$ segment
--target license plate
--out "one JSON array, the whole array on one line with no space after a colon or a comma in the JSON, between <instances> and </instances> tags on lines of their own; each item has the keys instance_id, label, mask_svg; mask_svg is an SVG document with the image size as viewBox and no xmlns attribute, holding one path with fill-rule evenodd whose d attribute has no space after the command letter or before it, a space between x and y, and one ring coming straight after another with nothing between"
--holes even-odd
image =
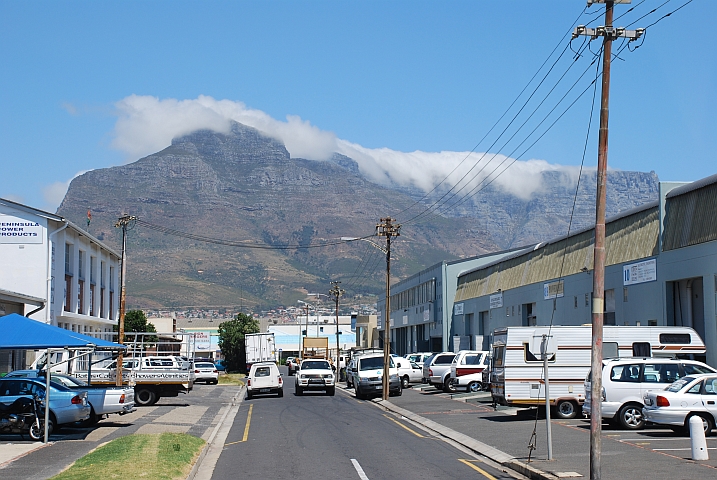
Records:
<instances>
[{"instance_id":1,"label":"license plate","mask_svg":"<svg viewBox=\"0 0 717 480\"><path fill-rule=\"evenodd\" d=\"M259 390L260 393L265 393L270 392L270 389L268 388L264 388Z\"/></svg>"},{"instance_id":2,"label":"license plate","mask_svg":"<svg viewBox=\"0 0 717 480\"><path fill-rule=\"evenodd\" d=\"M324 384L324 380L312 379L307 383L312 384Z\"/></svg>"}]
</instances>

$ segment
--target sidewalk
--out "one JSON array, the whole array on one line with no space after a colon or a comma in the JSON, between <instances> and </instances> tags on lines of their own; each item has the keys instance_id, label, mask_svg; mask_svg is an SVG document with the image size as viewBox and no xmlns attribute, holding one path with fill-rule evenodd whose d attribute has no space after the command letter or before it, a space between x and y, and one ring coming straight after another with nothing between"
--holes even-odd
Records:
<instances>
[{"instance_id":1,"label":"sidewalk","mask_svg":"<svg viewBox=\"0 0 717 480\"><path fill-rule=\"evenodd\" d=\"M535 410L501 409L495 411L490 404L490 394L456 395L452 398L434 389L429 388L421 390L406 389L401 397L393 397L388 401L376 400L377 405L402 416L528 477L542 480L562 478L590 478L590 440L589 421L581 419L552 421L553 461L547 461L546 421L542 415L536 422ZM604 480L621 480L640 476L653 480L683 478L708 478L717 476L717 438L707 437L710 460L699 462L691 461L690 438L675 436L670 430L651 428L640 431L627 431L604 425L602 434L601 473ZM528 463L529 447L531 443L536 446Z\"/></svg>"}]
</instances>

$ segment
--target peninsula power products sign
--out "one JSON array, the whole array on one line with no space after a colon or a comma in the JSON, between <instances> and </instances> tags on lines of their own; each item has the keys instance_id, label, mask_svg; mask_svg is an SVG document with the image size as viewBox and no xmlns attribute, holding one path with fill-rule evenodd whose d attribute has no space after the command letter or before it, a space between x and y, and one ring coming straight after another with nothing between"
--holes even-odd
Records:
<instances>
[{"instance_id":1,"label":"peninsula power products sign","mask_svg":"<svg viewBox=\"0 0 717 480\"><path fill-rule=\"evenodd\" d=\"M44 238L42 225L38 223L9 215L0 215L0 243L13 244L42 244Z\"/></svg>"},{"instance_id":2,"label":"peninsula power products sign","mask_svg":"<svg viewBox=\"0 0 717 480\"><path fill-rule=\"evenodd\" d=\"M652 259L636 263L623 266L623 282L624 286L632 285L636 284L649 282L657 280L656 273L656 259Z\"/></svg>"}]
</instances>

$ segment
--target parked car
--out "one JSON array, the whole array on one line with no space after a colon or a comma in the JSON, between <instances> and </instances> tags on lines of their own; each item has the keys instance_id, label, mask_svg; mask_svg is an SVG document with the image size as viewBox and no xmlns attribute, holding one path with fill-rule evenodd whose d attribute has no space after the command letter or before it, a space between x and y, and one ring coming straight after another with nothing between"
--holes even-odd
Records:
<instances>
[{"instance_id":1,"label":"parked car","mask_svg":"<svg viewBox=\"0 0 717 480\"><path fill-rule=\"evenodd\" d=\"M427 358L423 365L423 378L425 382L447 393L456 391L451 385L450 368L456 353L450 352L441 352Z\"/></svg>"},{"instance_id":2,"label":"parked car","mask_svg":"<svg viewBox=\"0 0 717 480\"><path fill-rule=\"evenodd\" d=\"M424 361L429 357L433 355L433 354L429 352L430 353L416 353L406 354L404 357L409 360L409 361L414 362L420 366L422 366Z\"/></svg>"},{"instance_id":3,"label":"parked car","mask_svg":"<svg viewBox=\"0 0 717 480\"><path fill-rule=\"evenodd\" d=\"M216 367L213 363L209 362L195 362L194 365L195 382L204 382L207 384L218 384L218 371Z\"/></svg>"},{"instance_id":4,"label":"parked car","mask_svg":"<svg viewBox=\"0 0 717 480\"><path fill-rule=\"evenodd\" d=\"M267 394L276 393L279 397L283 397L283 379L275 362L257 362L252 365L247 378L247 398L250 399L257 394Z\"/></svg>"},{"instance_id":5,"label":"parked car","mask_svg":"<svg viewBox=\"0 0 717 480\"><path fill-rule=\"evenodd\" d=\"M406 358L402 357L393 357L393 360L396 366L398 375L401 381L402 388L409 388L410 383L421 383L423 374L422 367L415 363L410 361Z\"/></svg>"},{"instance_id":6,"label":"parked car","mask_svg":"<svg viewBox=\"0 0 717 480\"><path fill-rule=\"evenodd\" d=\"M327 395L331 396L335 395L335 374L329 361L322 359L304 359L301 363L296 374L295 385L295 392L297 396L301 396L305 390L324 390Z\"/></svg>"},{"instance_id":7,"label":"parked car","mask_svg":"<svg viewBox=\"0 0 717 480\"><path fill-rule=\"evenodd\" d=\"M291 356L290 356L286 358L285 365L288 367L295 359L295 357Z\"/></svg>"},{"instance_id":8,"label":"parked car","mask_svg":"<svg viewBox=\"0 0 717 480\"><path fill-rule=\"evenodd\" d=\"M679 379L664 390L646 392L644 399L644 407L643 412L647 422L668 426L677 432L685 432L689 430L689 421L691 417L696 416L700 417L706 435L710 435L715 427L717 416L717 375L691 375Z\"/></svg>"},{"instance_id":9,"label":"parked car","mask_svg":"<svg viewBox=\"0 0 717 480\"><path fill-rule=\"evenodd\" d=\"M649 391L663 390L678 379L690 375L712 373L717 373L715 369L701 362L687 360L647 357L641 358L624 358L603 360L602 381L603 385L602 400L602 415L605 420L611 420L626 429L644 429L645 419L643 412L643 399ZM586 398L583 408L583 412L590 416L591 406L591 376L589 372L584 384Z\"/></svg>"},{"instance_id":10,"label":"parked car","mask_svg":"<svg viewBox=\"0 0 717 480\"><path fill-rule=\"evenodd\" d=\"M91 411L91 407L87 400L87 391L77 391L51 381L49 406L50 410L50 418L48 424L48 431L57 431L61 425L71 424L89 419ZM45 399L46 385L38 379L22 378L5 378L0 378L0 403L10 404L18 398L23 397L32 398L36 394Z\"/></svg>"},{"instance_id":11,"label":"parked car","mask_svg":"<svg viewBox=\"0 0 717 480\"><path fill-rule=\"evenodd\" d=\"M290 376L295 375L299 367L300 359L295 357L292 357L292 361L291 362L287 362L288 371L288 375Z\"/></svg>"},{"instance_id":12,"label":"parked car","mask_svg":"<svg viewBox=\"0 0 717 480\"><path fill-rule=\"evenodd\" d=\"M218 372L225 372L226 370L226 364L225 360L219 360L214 363L214 364Z\"/></svg>"},{"instance_id":13,"label":"parked car","mask_svg":"<svg viewBox=\"0 0 717 480\"><path fill-rule=\"evenodd\" d=\"M480 392L483 388L484 377L483 373L488 367L487 359L490 353L486 351L481 351L461 350L456 355L451 364L450 371L450 375L452 386L456 389L465 390L468 392Z\"/></svg>"},{"instance_id":14,"label":"parked car","mask_svg":"<svg viewBox=\"0 0 717 480\"><path fill-rule=\"evenodd\" d=\"M356 357L356 361L349 374L353 376L352 382L354 386L356 398L365 399L371 396L381 395L383 391L384 358L382 354L369 354ZM400 396L402 393L402 387L394 361L393 357L389 357L389 396Z\"/></svg>"},{"instance_id":15,"label":"parked car","mask_svg":"<svg viewBox=\"0 0 717 480\"><path fill-rule=\"evenodd\" d=\"M356 361L356 357L355 356L351 358L347 367L346 374L346 384L347 388L353 388L353 375L351 374L352 370L355 366Z\"/></svg>"},{"instance_id":16,"label":"parked car","mask_svg":"<svg viewBox=\"0 0 717 480\"><path fill-rule=\"evenodd\" d=\"M108 415L116 413L122 415L135 411L134 392L134 387L125 387L89 385L79 378L67 374L51 373L51 382L57 383L76 391L87 391L87 400L91 408L90 416L82 425L87 426L93 425ZM45 372L36 370L17 370L7 374L5 378L33 378L45 383Z\"/></svg>"}]
</instances>

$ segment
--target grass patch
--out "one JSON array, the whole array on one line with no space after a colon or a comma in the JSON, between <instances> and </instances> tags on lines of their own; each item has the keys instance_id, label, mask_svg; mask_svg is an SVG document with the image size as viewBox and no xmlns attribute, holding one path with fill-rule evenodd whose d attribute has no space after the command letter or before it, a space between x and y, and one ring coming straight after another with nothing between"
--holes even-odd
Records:
<instances>
[{"instance_id":1,"label":"grass patch","mask_svg":"<svg viewBox=\"0 0 717 480\"><path fill-rule=\"evenodd\" d=\"M245 374L233 373L226 374L220 374L218 378L218 384L223 385L244 385L244 379L246 376Z\"/></svg>"},{"instance_id":2,"label":"grass patch","mask_svg":"<svg viewBox=\"0 0 717 480\"><path fill-rule=\"evenodd\" d=\"M116 439L100 447L78 460L68 469L51 479L56 480L81 480L141 478L164 480L184 479L190 472L192 465L205 441L187 434L169 433L162 434L130 435Z\"/></svg>"}]
</instances>

